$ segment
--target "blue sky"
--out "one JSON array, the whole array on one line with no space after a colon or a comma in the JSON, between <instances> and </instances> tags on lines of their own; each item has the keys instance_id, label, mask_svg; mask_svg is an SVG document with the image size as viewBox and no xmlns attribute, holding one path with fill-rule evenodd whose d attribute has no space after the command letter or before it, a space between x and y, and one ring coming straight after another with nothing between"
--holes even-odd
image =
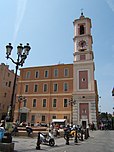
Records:
<instances>
[{"instance_id":1,"label":"blue sky","mask_svg":"<svg viewBox=\"0 0 114 152\"><path fill-rule=\"evenodd\" d=\"M114 0L8 0L1 0L0 3L0 61L10 65L10 69L16 68L11 61L5 58L5 47L10 41L14 48L12 53L12 57L16 60L16 48L19 43L22 43L24 46L28 41L31 47L31 51L23 67L37 66L44 65L51 65L61 63L73 63L73 54L74 46L73 39L74 33L73 20L80 17L81 8L83 8L84 16L91 18L92 24L93 48L94 53L95 71L95 78L98 84L98 90L100 98L101 111L108 112L112 113L114 105L114 100L111 95L111 92L114 85Z\"/></svg>"}]
</instances>

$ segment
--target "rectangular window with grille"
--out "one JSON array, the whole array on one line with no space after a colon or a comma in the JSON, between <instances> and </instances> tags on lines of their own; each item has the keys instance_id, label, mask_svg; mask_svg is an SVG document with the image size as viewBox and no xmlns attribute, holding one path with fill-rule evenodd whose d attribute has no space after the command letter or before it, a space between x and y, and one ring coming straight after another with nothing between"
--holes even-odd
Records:
<instances>
[{"instance_id":1,"label":"rectangular window with grille","mask_svg":"<svg viewBox=\"0 0 114 152\"><path fill-rule=\"evenodd\" d=\"M43 99L43 107L46 107L46 99Z\"/></svg>"},{"instance_id":2,"label":"rectangular window with grille","mask_svg":"<svg viewBox=\"0 0 114 152\"><path fill-rule=\"evenodd\" d=\"M38 90L38 85L36 83L34 86L34 92L37 92Z\"/></svg>"},{"instance_id":3,"label":"rectangular window with grille","mask_svg":"<svg viewBox=\"0 0 114 152\"><path fill-rule=\"evenodd\" d=\"M42 122L45 122L45 115L42 115Z\"/></svg>"},{"instance_id":4,"label":"rectangular window with grille","mask_svg":"<svg viewBox=\"0 0 114 152\"><path fill-rule=\"evenodd\" d=\"M31 122L34 123L35 121L35 115L32 115L31 118Z\"/></svg>"},{"instance_id":5,"label":"rectangular window with grille","mask_svg":"<svg viewBox=\"0 0 114 152\"><path fill-rule=\"evenodd\" d=\"M25 86L25 92L28 92L28 87L29 87L27 83Z\"/></svg>"},{"instance_id":6,"label":"rectangular window with grille","mask_svg":"<svg viewBox=\"0 0 114 152\"><path fill-rule=\"evenodd\" d=\"M26 107L27 106L27 102L26 98L23 102L23 107Z\"/></svg>"},{"instance_id":7,"label":"rectangular window with grille","mask_svg":"<svg viewBox=\"0 0 114 152\"><path fill-rule=\"evenodd\" d=\"M68 105L68 100L66 99L64 99L64 107L67 107Z\"/></svg>"},{"instance_id":8,"label":"rectangular window with grille","mask_svg":"<svg viewBox=\"0 0 114 152\"><path fill-rule=\"evenodd\" d=\"M42 85L44 86L43 89L44 92L47 92L47 84Z\"/></svg>"},{"instance_id":9,"label":"rectangular window with grille","mask_svg":"<svg viewBox=\"0 0 114 152\"><path fill-rule=\"evenodd\" d=\"M55 108L57 103L57 99L53 99L53 107Z\"/></svg>"},{"instance_id":10,"label":"rectangular window with grille","mask_svg":"<svg viewBox=\"0 0 114 152\"><path fill-rule=\"evenodd\" d=\"M68 91L68 83L64 83L64 91Z\"/></svg>"},{"instance_id":11,"label":"rectangular window with grille","mask_svg":"<svg viewBox=\"0 0 114 152\"><path fill-rule=\"evenodd\" d=\"M36 107L36 99L33 99L33 107Z\"/></svg>"},{"instance_id":12,"label":"rectangular window with grille","mask_svg":"<svg viewBox=\"0 0 114 152\"><path fill-rule=\"evenodd\" d=\"M58 77L58 69L54 69L54 77Z\"/></svg>"},{"instance_id":13,"label":"rectangular window with grille","mask_svg":"<svg viewBox=\"0 0 114 152\"><path fill-rule=\"evenodd\" d=\"M26 74L26 79L29 79L30 77L30 71L27 71Z\"/></svg>"},{"instance_id":14,"label":"rectangular window with grille","mask_svg":"<svg viewBox=\"0 0 114 152\"><path fill-rule=\"evenodd\" d=\"M54 86L53 90L54 88L54 92L57 92L58 89L58 85L56 84L54 84L53 88Z\"/></svg>"},{"instance_id":15,"label":"rectangular window with grille","mask_svg":"<svg viewBox=\"0 0 114 152\"><path fill-rule=\"evenodd\" d=\"M69 75L69 70L70 69L66 68L64 70L64 77L68 77Z\"/></svg>"},{"instance_id":16,"label":"rectangular window with grille","mask_svg":"<svg viewBox=\"0 0 114 152\"><path fill-rule=\"evenodd\" d=\"M54 115L53 114L52 119L56 119L56 116Z\"/></svg>"}]
</instances>

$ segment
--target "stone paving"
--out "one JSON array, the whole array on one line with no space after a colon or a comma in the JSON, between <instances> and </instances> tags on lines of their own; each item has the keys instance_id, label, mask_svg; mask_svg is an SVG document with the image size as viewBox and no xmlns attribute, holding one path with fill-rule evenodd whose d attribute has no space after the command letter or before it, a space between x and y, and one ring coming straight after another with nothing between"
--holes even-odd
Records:
<instances>
[{"instance_id":1,"label":"stone paving","mask_svg":"<svg viewBox=\"0 0 114 152\"><path fill-rule=\"evenodd\" d=\"M26 151L28 152L32 152L37 151L36 148L37 139L36 137L34 138L28 137L30 138L26 137L13 137L13 141L15 144L14 150L19 152L26 152ZM66 145L66 142L64 138L55 138L55 146L53 147L51 147L47 145L42 145L42 144L40 145L41 149L42 152L51 151L61 151L57 149L60 149L61 147L61 149L67 146L67 147L70 146L75 146L75 145L74 139L71 139L70 141L70 145ZM82 142L81 141L78 141L77 145L80 145ZM84 140L83 142L84 143Z\"/></svg>"},{"instance_id":2,"label":"stone paving","mask_svg":"<svg viewBox=\"0 0 114 152\"><path fill-rule=\"evenodd\" d=\"M90 136L87 140L81 141L80 141L76 144L75 145L74 140L70 140L70 145L66 145L65 142L64 138L57 138L55 139L56 143L57 144L53 147L52 147L45 145L41 145L41 150L36 150L36 146L37 138L19 137L15 137L14 136L13 141L15 145L14 147L15 151L16 152L34 152L38 151L45 152L114 152L114 131L103 131L97 130L99 131L90 131Z\"/></svg>"}]
</instances>

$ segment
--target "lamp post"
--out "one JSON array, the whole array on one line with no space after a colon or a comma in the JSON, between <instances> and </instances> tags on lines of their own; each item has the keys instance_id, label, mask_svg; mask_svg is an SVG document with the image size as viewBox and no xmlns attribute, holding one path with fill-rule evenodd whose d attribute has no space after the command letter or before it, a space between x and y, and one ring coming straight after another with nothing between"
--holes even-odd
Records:
<instances>
[{"instance_id":1,"label":"lamp post","mask_svg":"<svg viewBox=\"0 0 114 152\"><path fill-rule=\"evenodd\" d=\"M69 101L69 105L71 106L71 124L73 124L73 105L77 104L76 103L76 99L75 101L72 97Z\"/></svg>"},{"instance_id":2,"label":"lamp post","mask_svg":"<svg viewBox=\"0 0 114 152\"><path fill-rule=\"evenodd\" d=\"M99 111L101 114L101 96L98 96L99 100L98 98L99 104Z\"/></svg>"},{"instance_id":3,"label":"lamp post","mask_svg":"<svg viewBox=\"0 0 114 152\"><path fill-rule=\"evenodd\" d=\"M17 73L19 66L23 66L24 63L27 57L27 55L28 55L31 48L29 45L29 43L28 43L23 47L21 43L18 47L17 45L17 59L15 62L14 59L10 57L11 53L13 49L12 45L11 44L10 42L6 47L6 56L7 54L6 58L11 60L16 66L16 68L14 80L12 93L10 106L9 110L10 108L9 117L7 121L12 122L13 120L13 108L14 100L13 102L14 98L16 83Z\"/></svg>"},{"instance_id":4,"label":"lamp post","mask_svg":"<svg viewBox=\"0 0 114 152\"><path fill-rule=\"evenodd\" d=\"M113 86L112 92L112 96L114 96L114 88Z\"/></svg>"},{"instance_id":5,"label":"lamp post","mask_svg":"<svg viewBox=\"0 0 114 152\"><path fill-rule=\"evenodd\" d=\"M26 99L26 98L20 95L18 98L18 115L17 119L20 124L20 113L21 103L25 101Z\"/></svg>"}]
</instances>

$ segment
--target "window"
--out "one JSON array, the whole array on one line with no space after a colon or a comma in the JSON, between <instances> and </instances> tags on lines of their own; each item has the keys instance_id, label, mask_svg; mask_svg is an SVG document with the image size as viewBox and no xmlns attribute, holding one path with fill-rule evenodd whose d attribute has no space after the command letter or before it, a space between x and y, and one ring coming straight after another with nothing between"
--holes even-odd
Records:
<instances>
[{"instance_id":1,"label":"window","mask_svg":"<svg viewBox=\"0 0 114 152\"><path fill-rule=\"evenodd\" d=\"M67 120L67 116L63 116L65 117L63 118Z\"/></svg>"},{"instance_id":2,"label":"window","mask_svg":"<svg viewBox=\"0 0 114 152\"><path fill-rule=\"evenodd\" d=\"M35 115L32 115L31 118L31 122L35 122Z\"/></svg>"},{"instance_id":3,"label":"window","mask_svg":"<svg viewBox=\"0 0 114 152\"><path fill-rule=\"evenodd\" d=\"M36 99L33 99L33 105L31 106L36 107Z\"/></svg>"},{"instance_id":4,"label":"window","mask_svg":"<svg viewBox=\"0 0 114 152\"><path fill-rule=\"evenodd\" d=\"M43 107L46 107L46 99L43 99Z\"/></svg>"},{"instance_id":5,"label":"window","mask_svg":"<svg viewBox=\"0 0 114 152\"><path fill-rule=\"evenodd\" d=\"M58 77L58 69L54 69L54 77Z\"/></svg>"},{"instance_id":6,"label":"window","mask_svg":"<svg viewBox=\"0 0 114 152\"><path fill-rule=\"evenodd\" d=\"M68 83L64 83L64 91L68 91Z\"/></svg>"},{"instance_id":7,"label":"window","mask_svg":"<svg viewBox=\"0 0 114 152\"><path fill-rule=\"evenodd\" d=\"M53 99L53 107L55 108L56 107L57 99Z\"/></svg>"},{"instance_id":8,"label":"window","mask_svg":"<svg viewBox=\"0 0 114 152\"><path fill-rule=\"evenodd\" d=\"M26 79L29 79L30 77L30 71L27 71L26 74Z\"/></svg>"},{"instance_id":9,"label":"window","mask_svg":"<svg viewBox=\"0 0 114 152\"><path fill-rule=\"evenodd\" d=\"M68 100L66 99L64 99L64 107L67 107L68 105Z\"/></svg>"},{"instance_id":10,"label":"window","mask_svg":"<svg viewBox=\"0 0 114 152\"><path fill-rule=\"evenodd\" d=\"M27 103L27 102L26 98L23 102L23 107L26 107Z\"/></svg>"},{"instance_id":11,"label":"window","mask_svg":"<svg viewBox=\"0 0 114 152\"><path fill-rule=\"evenodd\" d=\"M7 86L11 87L11 81L9 81L9 85Z\"/></svg>"},{"instance_id":12,"label":"window","mask_svg":"<svg viewBox=\"0 0 114 152\"><path fill-rule=\"evenodd\" d=\"M6 91L4 94L4 97L8 96L7 95Z\"/></svg>"},{"instance_id":13,"label":"window","mask_svg":"<svg viewBox=\"0 0 114 152\"><path fill-rule=\"evenodd\" d=\"M47 78L48 76L48 70L45 70L44 73L44 77Z\"/></svg>"},{"instance_id":14,"label":"window","mask_svg":"<svg viewBox=\"0 0 114 152\"><path fill-rule=\"evenodd\" d=\"M53 117L52 115L52 119L56 119L56 118L55 114Z\"/></svg>"},{"instance_id":15,"label":"window","mask_svg":"<svg viewBox=\"0 0 114 152\"><path fill-rule=\"evenodd\" d=\"M26 84L25 87L25 92L28 92L28 84Z\"/></svg>"},{"instance_id":16,"label":"window","mask_svg":"<svg viewBox=\"0 0 114 152\"><path fill-rule=\"evenodd\" d=\"M64 75L65 77L69 76L69 70L70 69L66 68L64 70Z\"/></svg>"},{"instance_id":17,"label":"window","mask_svg":"<svg viewBox=\"0 0 114 152\"><path fill-rule=\"evenodd\" d=\"M10 73L8 73L8 77L10 77Z\"/></svg>"},{"instance_id":18,"label":"window","mask_svg":"<svg viewBox=\"0 0 114 152\"><path fill-rule=\"evenodd\" d=\"M39 71L36 71L35 74L35 78L39 78Z\"/></svg>"},{"instance_id":19,"label":"window","mask_svg":"<svg viewBox=\"0 0 114 152\"><path fill-rule=\"evenodd\" d=\"M45 117L46 116L42 115L42 121L45 122Z\"/></svg>"},{"instance_id":20,"label":"window","mask_svg":"<svg viewBox=\"0 0 114 152\"><path fill-rule=\"evenodd\" d=\"M47 84L44 84L43 89L44 92L48 91L47 90Z\"/></svg>"},{"instance_id":21,"label":"window","mask_svg":"<svg viewBox=\"0 0 114 152\"><path fill-rule=\"evenodd\" d=\"M37 92L38 90L38 85L36 83L34 86L34 92Z\"/></svg>"},{"instance_id":22,"label":"window","mask_svg":"<svg viewBox=\"0 0 114 152\"><path fill-rule=\"evenodd\" d=\"M80 35L84 34L85 33L84 30L84 25L81 25L80 28Z\"/></svg>"},{"instance_id":23,"label":"window","mask_svg":"<svg viewBox=\"0 0 114 152\"><path fill-rule=\"evenodd\" d=\"M54 89L53 87L55 93L56 91L57 93L58 87L58 85L56 84L54 84Z\"/></svg>"}]
</instances>

